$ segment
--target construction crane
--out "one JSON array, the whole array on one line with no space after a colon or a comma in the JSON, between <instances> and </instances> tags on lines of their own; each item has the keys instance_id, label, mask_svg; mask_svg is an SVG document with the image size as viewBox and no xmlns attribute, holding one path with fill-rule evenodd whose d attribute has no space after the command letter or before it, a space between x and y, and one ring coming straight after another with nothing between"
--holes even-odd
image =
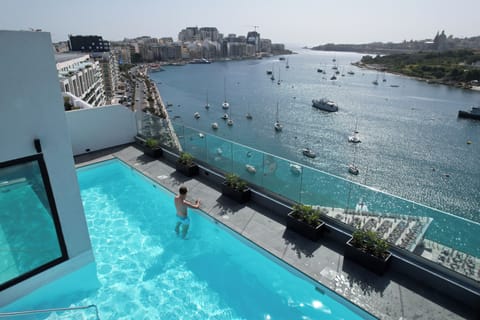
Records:
<instances>
[{"instance_id":1,"label":"construction crane","mask_svg":"<svg viewBox=\"0 0 480 320\"><path fill-rule=\"evenodd\" d=\"M256 32L256 29L260 27L260 26L253 25L252 27L254 27L254 31Z\"/></svg>"}]
</instances>

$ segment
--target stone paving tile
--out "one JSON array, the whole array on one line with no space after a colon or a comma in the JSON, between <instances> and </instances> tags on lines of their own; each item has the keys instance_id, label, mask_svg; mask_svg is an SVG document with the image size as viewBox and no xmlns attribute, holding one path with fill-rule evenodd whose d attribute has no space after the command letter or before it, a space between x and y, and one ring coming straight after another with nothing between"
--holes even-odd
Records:
<instances>
[{"instance_id":1,"label":"stone paving tile","mask_svg":"<svg viewBox=\"0 0 480 320\"><path fill-rule=\"evenodd\" d=\"M114 155L120 158L173 192L177 192L180 185L185 184L189 190L189 199L201 198L203 211L234 230L314 279L382 319L403 320L412 319L471 319L471 313L462 311L455 304L425 287L414 282L402 275L390 274L380 277L352 262L343 258L343 246L328 239L322 239L318 242L314 242L286 229L283 220L273 216L255 203L239 204L223 195L215 188L202 181L201 177L189 178L177 173L173 167L161 161L144 156L142 152L131 146L114 150ZM107 152L92 160L86 157L79 161L84 163L111 158Z\"/></svg>"},{"instance_id":2,"label":"stone paving tile","mask_svg":"<svg viewBox=\"0 0 480 320\"><path fill-rule=\"evenodd\" d=\"M215 207L215 214L211 215L238 233L242 234L255 213L250 207L244 205L236 204L233 200L227 199L222 199L223 204L219 204L219 205ZM224 201L227 201L227 203L232 203L233 207L229 208L226 206Z\"/></svg>"},{"instance_id":3,"label":"stone paving tile","mask_svg":"<svg viewBox=\"0 0 480 320\"><path fill-rule=\"evenodd\" d=\"M282 235L284 231L285 227L279 224L275 221L269 218L257 213L255 213L242 234L243 235L254 242L273 254L278 257L282 257L285 250L286 245L278 240Z\"/></svg>"}]
</instances>

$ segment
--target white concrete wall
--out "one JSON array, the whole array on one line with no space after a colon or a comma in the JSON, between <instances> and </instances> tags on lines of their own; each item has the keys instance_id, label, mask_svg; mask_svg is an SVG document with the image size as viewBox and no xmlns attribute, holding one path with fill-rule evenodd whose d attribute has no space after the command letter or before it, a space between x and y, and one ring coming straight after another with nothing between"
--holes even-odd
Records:
<instances>
[{"instance_id":1,"label":"white concrete wall","mask_svg":"<svg viewBox=\"0 0 480 320\"><path fill-rule=\"evenodd\" d=\"M70 131L72 150L74 155L82 154L110 147L133 142L137 132L134 112L122 105L111 105L113 106L95 107L95 108L70 111L66 113L68 126Z\"/></svg>"},{"instance_id":2,"label":"white concrete wall","mask_svg":"<svg viewBox=\"0 0 480 320\"><path fill-rule=\"evenodd\" d=\"M43 32L9 31L0 31L0 162L28 156L36 153L33 142L36 137L40 139L47 168L70 260L20 284L0 292L0 305L4 305L54 279L58 278L70 270L74 270L94 261L73 160L69 129L67 125L51 41L50 34Z\"/></svg>"}]
</instances>

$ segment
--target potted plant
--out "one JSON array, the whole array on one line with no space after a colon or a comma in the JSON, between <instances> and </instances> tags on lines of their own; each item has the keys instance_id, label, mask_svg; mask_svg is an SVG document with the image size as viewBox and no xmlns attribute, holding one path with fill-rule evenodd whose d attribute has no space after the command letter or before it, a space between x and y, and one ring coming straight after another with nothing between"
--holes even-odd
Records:
<instances>
[{"instance_id":1,"label":"potted plant","mask_svg":"<svg viewBox=\"0 0 480 320\"><path fill-rule=\"evenodd\" d=\"M161 156L163 152L161 148L157 139L151 138L147 138L149 139L146 139L143 145L143 152L153 158L157 158Z\"/></svg>"},{"instance_id":2,"label":"potted plant","mask_svg":"<svg viewBox=\"0 0 480 320\"><path fill-rule=\"evenodd\" d=\"M243 203L247 202L251 196L251 191L246 181L242 180L238 175L233 173L230 173L225 175L225 180L222 185L222 194L234 199L238 202Z\"/></svg>"},{"instance_id":3,"label":"potted plant","mask_svg":"<svg viewBox=\"0 0 480 320\"><path fill-rule=\"evenodd\" d=\"M296 204L292 207L292 211L287 215L287 228L292 230L310 239L310 240L317 241L320 237L322 229L325 223L321 219L321 214L320 209L307 205L300 204Z\"/></svg>"},{"instance_id":4,"label":"potted plant","mask_svg":"<svg viewBox=\"0 0 480 320\"><path fill-rule=\"evenodd\" d=\"M199 173L199 169L198 165L194 162L194 157L189 153L185 152L181 152L179 158L177 159L176 166L176 170L182 173L186 176L191 177L198 174Z\"/></svg>"},{"instance_id":5,"label":"potted plant","mask_svg":"<svg viewBox=\"0 0 480 320\"><path fill-rule=\"evenodd\" d=\"M355 261L366 268L380 275L385 272L391 259L391 254L389 251L389 246L388 242L380 237L376 232L369 230L357 229L352 235L351 239L347 241L344 255L345 257Z\"/></svg>"}]
</instances>

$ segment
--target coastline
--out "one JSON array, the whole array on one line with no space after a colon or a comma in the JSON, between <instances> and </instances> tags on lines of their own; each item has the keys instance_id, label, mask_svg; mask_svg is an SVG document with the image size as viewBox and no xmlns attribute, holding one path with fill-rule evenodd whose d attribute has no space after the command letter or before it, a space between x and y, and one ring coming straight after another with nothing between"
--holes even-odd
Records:
<instances>
[{"instance_id":1,"label":"coastline","mask_svg":"<svg viewBox=\"0 0 480 320\"><path fill-rule=\"evenodd\" d=\"M444 81L436 79L435 80L418 77L413 76L404 74L399 72L392 71L387 68L383 65L366 64L359 61L351 64L362 69L374 70L378 71L387 72L391 74L400 75L412 79L428 83L429 84L439 84L448 86L458 88L476 91L480 92L480 86L475 86L471 84L463 83L461 82L455 83L448 81Z\"/></svg>"},{"instance_id":2,"label":"coastline","mask_svg":"<svg viewBox=\"0 0 480 320\"><path fill-rule=\"evenodd\" d=\"M183 150L180 142L176 134L171 121L169 117L167 109L164 103L157 86L154 81L150 78L149 74L150 70L149 64L144 64L138 69L140 69L138 73L143 79L153 101L149 102L152 110L148 113L138 110L146 114L151 114L154 116L164 120L164 124L162 127L167 130L163 134L166 134L166 138L164 141L164 146L180 152Z\"/></svg>"}]
</instances>

